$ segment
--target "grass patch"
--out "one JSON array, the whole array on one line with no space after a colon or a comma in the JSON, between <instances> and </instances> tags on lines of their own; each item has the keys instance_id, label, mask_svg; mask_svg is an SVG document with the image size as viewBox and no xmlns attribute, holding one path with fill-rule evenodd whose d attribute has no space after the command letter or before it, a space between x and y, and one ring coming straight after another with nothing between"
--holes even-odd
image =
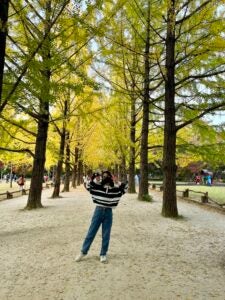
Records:
<instances>
[{"instance_id":1,"label":"grass patch","mask_svg":"<svg viewBox=\"0 0 225 300\"><path fill-rule=\"evenodd\" d=\"M6 183L5 180L2 180L0 183L0 193L6 193L6 191L12 192L17 191L19 191L19 184L18 186L17 182L13 181L12 184L12 189L10 186L10 182ZM25 184L25 188L28 189L30 186L30 180L26 180Z\"/></svg>"},{"instance_id":2,"label":"grass patch","mask_svg":"<svg viewBox=\"0 0 225 300\"><path fill-rule=\"evenodd\" d=\"M186 182L178 182L176 183L180 185L177 185L176 190L180 192L177 193L178 196L182 196L181 195L180 191L184 191L187 189L195 191L204 193L208 192L208 195L211 199L219 204L225 205L225 186L215 186L195 185L188 185L184 183ZM197 201L201 201L201 198L202 194L197 194L193 192L189 191L189 198L190 198ZM150 181L151 184L155 183L158 184L162 184L162 181Z\"/></svg>"},{"instance_id":3,"label":"grass patch","mask_svg":"<svg viewBox=\"0 0 225 300\"><path fill-rule=\"evenodd\" d=\"M180 185L176 187L178 191L183 191L186 189L193 190L193 191L205 193L208 192L208 196L214 201L220 204L225 204L225 187L221 186L204 186L198 185L194 186L190 186L184 185L186 186L180 186ZM201 198L202 194L197 194L193 192L189 191L189 198L194 199L199 201ZM177 194L180 195L180 193Z\"/></svg>"},{"instance_id":4,"label":"grass patch","mask_svg":"<svg viewBox=\"0 0 225 300\"><path fill-rule=\"evenodd\" d=\"M140 198L137 198L141 201L150 202L153 202L153 197L150 195L146 194L144 195Z\"/></svg>"}]
</instances>

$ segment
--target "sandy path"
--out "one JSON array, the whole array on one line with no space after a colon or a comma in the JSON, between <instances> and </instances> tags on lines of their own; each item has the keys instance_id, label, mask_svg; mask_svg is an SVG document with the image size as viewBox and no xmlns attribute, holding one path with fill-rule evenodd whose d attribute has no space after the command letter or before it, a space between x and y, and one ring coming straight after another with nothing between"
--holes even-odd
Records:
<instances>
[{"instance_id":1,"label":"sandy path","mask_svg":"<svg viewBox=\"0 0 225 300\"><path fill-rule=\"evenodd\" d=\"M192 204L179 202L179 212L185 218L177 221L160 217L161 205L161 193L154 192L155 201L151 203L137 201L135 195L126 195L114 213L114 219L108 264L101 264L98 257L101 239L99 234L96 238L88 256L84 261L76 263L74 259L80 248L88 227L94 206L91 202L89 194L81 188L69 193L64 193L62 199L53 200L48 198L52 191L47 190L43 192L43 202L46 208L34 211L26 211L20 210L26 205L26 196L6 201L0 202L0 300L15 300L19 299L28 300L90 300L132 300L185 299L190 300L225 299L225 217L217 212L207 211Z\"/></svg>"}]
</instances>

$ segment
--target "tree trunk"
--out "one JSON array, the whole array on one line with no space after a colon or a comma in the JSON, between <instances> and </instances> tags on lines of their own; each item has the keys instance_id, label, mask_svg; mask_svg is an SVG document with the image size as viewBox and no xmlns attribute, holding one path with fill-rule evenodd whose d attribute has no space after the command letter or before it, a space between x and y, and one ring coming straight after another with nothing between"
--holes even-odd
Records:
<instances>
[{"instance_id":1,"label":"tree trunk","mask_svg":"<svg viewBox=\"0 0 225 300\"><path fill-rule=\"evenodd\" d=\"M69 133L67 130L66 135L66 151L65 168L65 174L64 185L63 192L69 192L70 176L70 150L69 137Z\"/></svg>"},{"instance_id":2,"label":"tree trunk","mask_svg":"<svg viewBox=\"0 0 225 300\"><path fill-rule=\"evenodd\" d=\"M120 175L119 172L119 168L118 164L115 163L113 166L112 174L118 177L118 179Z\"/></svg>"},{"instance_id":3,"label":"tree trunk","mask_svg":"<svg viewBox=\"0 0 225 300\"><path fill-rule=\"evenodd\" d=\"M166 71L165 94L165 116L164 137L163 160L164 181L163 182L163 198L162 215L166 217L177 217L178 215L176 193L176 134L175 111L175 76L174 78L175 70L175 0L168 1L167 24L166 52Z\"/></svg>"},{"instance_id":4,"label":"tree trunk","mask_svg":"<svg viewBox=\"0 0 225 300\"><path fill-rule=\"evenodd\" d=\"M81 158L78 160L78 168L77 181L77 185L80 185L83 181L83 162ZM81 151L79 148L79 158L81 155Z\"/></svg>"},{"instance_id":5,"label":"tree trunk","mask_svg":"<svg viewBox=\"0 0 225 300\"><path fill-rule=\"evenodd\" d=\"M35 154L34 158L32 175L27 205L26 206L27 209L33 209L42 207L41 201L42 187L44 172L45 159L47 138L48 127L49 115L47 114L42 116L38 122L38 129L36 141ZM49 108L48 102L43 104L45 108L46 112L48 112Z\"/></svg>"},{"instance_id":6,"label":"tree trunk","mask_svg":"<svg viewBox=\"0 0 225 300\"><path fill-rule=\"evenodd\" d=\"M78 165L78 159L79 151L77 147L75 147L74 162L72 176L72 187L75 188L77 187L77 181Z\"/></svg>"},{"instance_id":7,"label":"tree trunk","mask_svg":"<svg viewBox=\"0 0 225 300\"><path fill-rule=\"evenodd\" d=\"M54 185L54 190L52 196L52 198L56 198L60 197L59 192L60 194L61 175L62 177L63 164L65 147L67 135L66 126L67 119L66 118L68 114L68 102L69 101L65 100L64 105L64 109L63 114L64 118L62 131L60 134L61 139L60 142L59 154L59 158L56 171Z\"/></svg>"},{"instance_id":8,"label":"tree trunk","mask_svg":"<svg viewBox=\"0 0 225 300\"><path fill-rule=\"evenodd\" d=\"M72 179L71 184L72 188L76 188L76 166L77 165L73 164L72 175Z\"/></svg>"},{"instance_id":9,"label":"tree trunk","mask_svg":"<svg viewBox=\"0 0 225 300\"><path fill-rule=\"evenodd\" d=\"M144 89L143 106L143 114L142 123L141 138L140 161L140 179L138 199L142 200L149 199L148 184L148 144L149 122L149 96L150 86L149 88L150 82L150 64L149 60L150 46L150 1L148 1L147 27L146 37L145 50L144 60L145 68Z\"/></svg>"},{"instance_id":10,"label":"tree trunk","mask_svg":"<svg viewBox=\"0 0 225 300\"><path fill-rule=\"evenodd\" d=\"M43 63L43 70L40 71L43 76L43 81L40 99L39 100L39 110L38 125L36 143L31 181L29 194L26 209L33 209L42 207L41 201L42 187L44 173L44 169L46 157L46 149L47 139L49 120L49 107L50 85L51 71L49 66L49 62L51 58L51 52L50 54L51 47L51 43L49 35L46 39L41 52L39 53L42 57ZM51 1L49 0L46 4L46 18L45 22L44 33L49 32L50 21L51 5Z\"/></svg>"},{"instance_id":11,"label":"tree trunk","mask_svg":"<svg viewBox=\"0 0 225 300\"><path fill-rule=\"evenodd\" d=\"M121 182L125 182L127 179L126 164L126 160L124 155L122 158L121 164L119 166L120 180Z\"/></svg>"},{"instance_id":12,"label":"tree trunk","mask_svg":"<svg viewBox=\"0 0 225 300\"><path fill-rule=\"evenodd\" d=\"M9 0L1 0L0 3L0 105L1 107L2 97L3 78L4 72L5 55L6 45L7 28L8 14L9 4Z\"/></svg>"},{"instance_id":13,"label":"tree trunk","mask_svg":"<svg viewBox=\"0 0 225 300\"><path fill-rule=\"evenodd\" d=\"M131 125L130 132L130 140L131 144L130 148L129 167L129 178L128 193L136 193L135 184L135 178L134 180L135 174L135 146L136 130L135 125L136 127L136 120L135 103L135 99L132 99L131 108L131 118L130 127Z\"/></svg>"},{"instance_id":14,"label":"tree trunk","mask_svg":"<svg viewBox=\"0 0 225 300\"><path fill-rule=\"evenodd\" d=\"M59 192L60 194L60 186L61 182L62 170L64 154L65 144L66 134L65 125L61 134L60 146L59 153L59 157L55 174L54 187L53 193L51 198L58 198L60 197Z\"/></svg>"}]
</instances>

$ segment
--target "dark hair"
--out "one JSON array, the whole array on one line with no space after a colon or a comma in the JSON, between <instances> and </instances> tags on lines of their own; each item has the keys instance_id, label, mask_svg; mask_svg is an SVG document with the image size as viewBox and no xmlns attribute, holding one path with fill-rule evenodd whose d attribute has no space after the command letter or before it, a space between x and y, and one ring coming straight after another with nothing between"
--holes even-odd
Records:
<instances>
[{"instance_id":1,"label":"dark hair","mask_svg":"<svg viewBox=\"0 0 225 300\"><path fill-rule=\"evenodd\" d=\"M112 178L110 177L105 177L107 178L103 178L101 183L104 187L105 184L109 184L110 187L114 187L114 183Z\"/></svg>"},{"instance_id":2,"label":"dark hair","mask_svg":"<svg viewBox=\"0 0 225 300\"><path fill-rule=\"evenodd\" d=\"M103 176L103 174L107 174L108 177L111 178L113 177L110 171L106 170L107 171L103 171L102 174Z\"/></svg>"}]
</instances>

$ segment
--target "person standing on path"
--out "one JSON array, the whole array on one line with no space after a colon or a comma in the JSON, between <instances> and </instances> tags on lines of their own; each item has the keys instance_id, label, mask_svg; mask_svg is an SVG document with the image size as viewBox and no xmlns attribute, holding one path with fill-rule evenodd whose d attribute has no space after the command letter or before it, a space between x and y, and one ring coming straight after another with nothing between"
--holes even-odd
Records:
<instances>
[{"instance_id":1,"label":"person standing on path","mask_svg":"<svg viewBox=\"0 0 225 300\"><path fill-rule=\"evenodd\" d=\"M126 191L127 187L127 184L123 183L118 187L115 188L111 173L108 171L102 172L102 182L99 181L100 174L93 174L92 178L87 188L92 196L92 199L96 206L91 222L88 232L84 241L82 247L80 254L76 257L75 261L78 262L82 260L87 254L101 224L102 226L102 244L100 254L100 262L104 263L108 261L106 255L108 250L110 239L111 230L113 217L112 208L115 208L118 204L121 197ZM96 178L98 179L96 182Z\"/></svg>"},{"instance_id":2,"label":"person standing on path","mask_svg":"<svg viewBox=\"0 0 225 300\"><path fill-rule=\"evenodd\" d=\"M18 184L20 188L20 191L23 191L25 183L25 180L24 175L21 175L17 181Z\"/></svg>"}]
</instances>

